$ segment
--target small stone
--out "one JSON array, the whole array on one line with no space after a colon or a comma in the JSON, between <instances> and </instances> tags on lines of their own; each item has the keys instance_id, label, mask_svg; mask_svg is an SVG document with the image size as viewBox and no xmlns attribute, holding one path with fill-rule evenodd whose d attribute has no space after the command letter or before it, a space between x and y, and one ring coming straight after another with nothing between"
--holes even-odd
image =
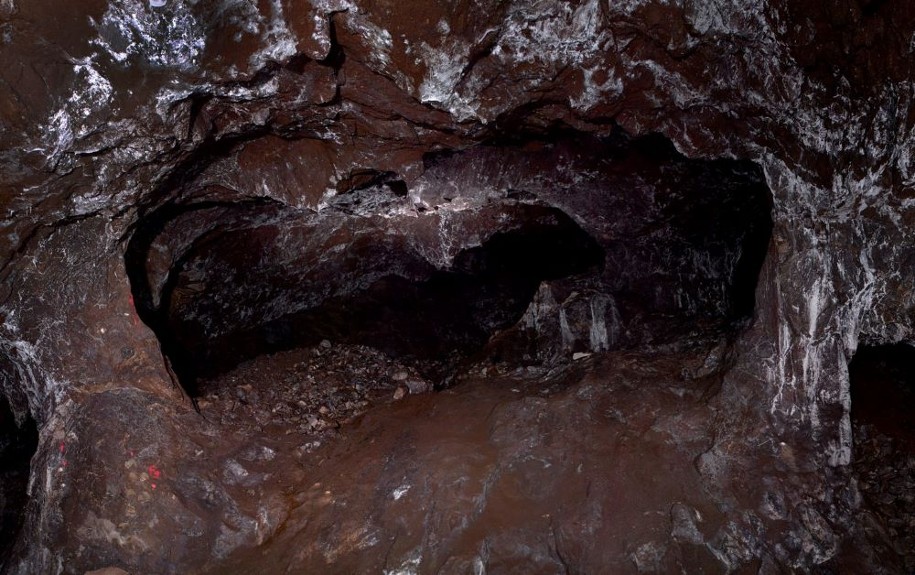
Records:
<instances>
[{"instance_id":1,"label":"small stone","mask_svg":"<svg viewBox=\"0 0 915 575\"><path fill-rule=\"evenodd\" d=\"M578 360L586 358L591 356L592 354L590 353L580 352L577 352L573 353L572 359L577 361Z\"/></svg>"},{"instance_id":2,"label":"small stone","mask_svg":"<svg viewBox=\"0 0 915 575\"><path fill-rule=\"evenodd\" d=\"M671 522L671 536L674 540L698 545L703 542L703 536L697 527L696 522L701 517L697 511L681 503L677 503L672 506L670 514Z\"/></svg>"},{"instance_id":3,"label":"small stone","mask_svg":"<svg viewBox=\"0 0 915 575\"><path fill-rule=\"evenodd\" d=\"M326 339L325 339L320 342L320 347L324 349L329 349L333 346L332 345L330 341Z\"/></svg>"},{"instance_id":4,"label":"small stone","mask_svg":"<svg viewBox=\"0 0 915 575\"><path fill-rule=\"evenodd\" d=\"M395 391L393 397L395 401L401 400L406 394L406 390L402 387L398 387Z\"/></svg>"},{"instance_id":5,"label":"small stone","mask_svg":"<svg viewBox=\"0 0 915 575\"><path fill-rule=\"evenodd\" d=\"M424 393L429 390L429 386L427 382L423 380L413 379L409 379L406 383L407 388L411 394L417 394Z\"/></svg>"},{"instance_id":6,"label":"small stone","mask_svg":"<svg viewBox=\"0 0 915 575\"><path fill-rule=\"evenodd\" d=\"M391 379L398 382L406 380L409 376L409 375L406 371L402 370L395 372L391 377Z\"/></svg>"},{"instance_id":7,"label":"small stone","mask_svg":"<svg viewBox=\"0 0 915 575\"><path fill-rule=\"evenodd\" d=\"M321 415L325 415L329 413L331 411L330 410L327 406L323 405L318 409L318 411Z\"/></svg>"},{"instance_id":8,"label":"small stone","mask_svg":"<svg viewBox=\"0 0 915 575\"><path fill-rule=\"evenodd\" d=\"M661 560L666 550L663 545L653 542L648 542L637 548L634 552L630 554L630 558L636 566L639 573L654 573L660 571Z\"/></svg>"}]
</instances>

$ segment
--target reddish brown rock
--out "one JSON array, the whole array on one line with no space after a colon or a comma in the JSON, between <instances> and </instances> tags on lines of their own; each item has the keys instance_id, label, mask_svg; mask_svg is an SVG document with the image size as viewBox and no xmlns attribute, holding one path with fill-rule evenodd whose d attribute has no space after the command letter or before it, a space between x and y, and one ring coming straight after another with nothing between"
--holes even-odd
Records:
<instances>
[{"instance_id":1,"label":"reddish brown rock","mask_svg":"<svg viewBox=\"0 0 915 575\"><path fill-rule=\"evenodd\" d=\"M106 568L138 573L224 572L228 569L351 573L839 572L911 572L910 437L901 425L874 426L884 415L859 382L891 380L903 387L875 395L908 406L903 356L867 351L913 342L912 191L915 182L912 67L915 9L904 3L840 0L809 6L780 2L397 2L361 0L4 2L0 6L0 384L10 414L0 419L0 458L9 458L0 492L2 570L12 573L83 573ZM852 384L848 365L861 345L874 373Z\"/></svg>"}]
</instances>

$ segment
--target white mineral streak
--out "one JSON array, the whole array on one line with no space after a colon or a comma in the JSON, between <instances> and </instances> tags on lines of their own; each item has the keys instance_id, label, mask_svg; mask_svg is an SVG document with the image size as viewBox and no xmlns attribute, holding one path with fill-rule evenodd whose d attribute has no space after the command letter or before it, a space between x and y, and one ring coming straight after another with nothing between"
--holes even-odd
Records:
<instances>
[{"instance_id":1,"label":"white mineral streak","mask_svg":"<svg viewBox=\"0 0 915 575\"><path fill-rule=\"evenodd\" d=\"M265 82L249 86L241 86L235 85L227 88L219 87L213 87L212 92L224 98L237 101L246 101L265 98L276 95L279 90L279 80L276 76Z\"/></svg>"},{"instance_id":2,"label":"white mineral streak","mask_svg":"<svg viewBox=\"0 0 915 575\"><path fill-rule=\"evenodd\" d=\"M537 2L515 7L509 15L499 41L492 53L508 62L535 62L566 66L580 66L602 50L606 41L613 38L606 27L599 0L588 0L576 8L569 3L553 3Z\"/></svg>"},{"instance_id":3,"label":"white mineral streak","mask_svg":"<svg viewBox=\"0 0 915 575\"><path fill-rule=\"evenodd\" d=\"M311 57L319 60L327 57L332 47L330 28L330 15L335 12L347 12L359 9L349 0L309 0L314 10L313 19L315 27L311 38L318 47L317 52L307 54Z\"/></svg>"},{"instance_id":4,"label":"white mineral streak","mask_svg":"<svg viewBox=\"0 0 915 575\"><path fill-rule=\"evenodd\" d=\"M10 358L10 363L15 371L14 382L0 381L4 384L12 383L25 393L30 413L39 418L46 414L49 400L58 406L63 400L67 387L67 382L63 382L53 373L43 368L42 337L35 344L24 340L11 340L4 338L0 340L0 347L5 357Z\"/></svg>"},{"instance_id":5,"label":"white mineral streak","mask_svg":"<svg viewBox=\"0 0 915 575\"><path fill-rule=\"evenodd\" d=\"M590 349L595 352L604 351L610 349L610 339L608 333L606 322L606 313L609 297L603 294L596 294L590 299L591 324L589 336L590 342Z\"/></svg>"},{"instance_id":6,"label":"white mineral streak","mask_svg":"<svg viewBox=\"0 0 915 575\"><path fill-rule=\"evenodd\" d=\"M915 126L901 139L900 145L895 148L893 154L893 160L902 180L902 185L906 187L915 187Z\"/></svg>"},{"instance_id":7,"label":"white mineral streak","mask_svg":"<svg viewBox=\"0 0 915 575\"><path fill-rule=\"evenodd\" d=\"M420 100L448 111L458 121L475 120L487 122L480 112L481 93L487 83L470 68L469 57L473 47L481 45L493 34L500 34L491 53L506 66L529 63L545 64L558 69L571 67L581 70L584 85L582 94L571 99L571 103L576 109L588 110L604 99L618 97L622 87L621 80L608 70L606 78L600 82L595 81L596 66L584 66L599 56L614 37L606 26L600 0L588 0L578 7L565 3L536 3L513 7L503 27L498 30L486 30L471 43L449 38L434 46L424 42L418 48L419 55L427 70L418 91ZM535 83L527 83L518 89L534 89ZM438 29L444 30L440 22Z\"/></svg>"},{"instance_id":8,"label":"white mineral streak","mask_svg":"<svg viewBox=\"0 0 915 575\"><path fill-rule=\"evenodd\" d=\"M827 188L818 186L781 160L769 155L763 162L766 178L777 200L775 217L782 229L791 229L790 251L781 254L773 287L778 308L774 313L779 324L775 354L765 370L773 393L770 411L785 422L809 425L815 435L825 440L827 458L832 465L847 465L851 456L850 393L847 364L864 334L870 343L894 343L911 337L910 327L891 320L898 305L909 310L913 302L894 299L887 303L888 283L904 281L897 270L880 275L874 262L876 249L884 257L905 257L898 249L872 237L863 223L862 214L867 208L877 209L886 225L902 228L906 211L915 208L915 204L896 201L884 184L889 167L884 163L869 164L857 172L838 173ZM827 139L832 132L822 129L822 124L813 122L797 128L802 141L816 149L851 145L847 140L819 140L819 135ZM843 412L839 420L823 420L823 407L840 405ZM892 156L892 145L880 144L884 149L871 152L884 157ZM901 130L883 135L905 141L910 136ZM819 214L816 229L810 223L810 213ZM856 133L850 120L850 133Z\"/></svg>"},{"instance_id":9,"label":"white mineral streak","mask_svg":"<svg viewBox=\"0 0 915 575\"><path fill-rule=\"evenodd\" d=\"M433 47L424 42L420 44L419 50L427 71L419 88L419 97L421 102L434 104L449 111L459 122L477 118L479 103L476 93L466 97L458 87L469 65L469 56L471 45L457 40L449 40L443 46Z\"/></svg>"},{"instance_id":10,"label":"white mineral streak","mask_svg":"<svg viewBox=\"0 0 915 575\"><path fill-rule=\"evenodd\" d=\"M611 101L622 95L624 86L622 79L616 76L614 70L606 68L591 67L582 69L584 88L583 92L577 97L570 97L570 105L575 109L582 111L587 111L599 104ZM607 75L602 82L598 83L595 79L595 74L600 71Z\"/></svg>"},{"instance_id":11,"label":"white mineral streak","mask_svg":"<svg viewBox=\"0 0 915 575\"><path fill-rule=\"evenodd\" d=\"M576 340L575 335L572 330L569 323L565 306L559 306L559 324L563 350L569 350L573 348Z\"/></svg>"},{"instance_id":12,"label":"white mineral streak","mask_svg":"<svg viewBox=\"0 0 915 575\"><path fill-rule=\"evenodd\" d=\"M536 330L538 334L549 328L541 324L541 319L550 317L558 306L554 298L551 287L548 283L544 282L539 286L538 291L522 317L521 321L526 328Z\"/></svg>"},{"instance_id":13,"label":"white mineral streak","mask_svg":"<svg viewBox=\"0 0 915 575\"><path fill-rule=\"evenodd\" d=\"M840 387L837 399L843 409L843 414L838 424L838 430L834 437L828 441L826 450L828 463L832 466L842 466L847 465L851 462L853 437L850 414L851 402L850 386L846 384ZM837 360L839 371L840 381L849 382L847 359L844 355L838 355Z\"/></svg>"},{"instance_id":14,"label":"white mineral streak","mask_svg":"<svg viewBox=\"0 0 915 575\"><path fill-rule=\"evenodd\" d=\"M449 266L460 247L460 224L458 220L451 211L440 211L438 219L438 237L437 248L433 253L429 261L441 268L445 268Z\"/></svg>"},{"instance_id":15,"label":"white mineral streak","mask_svg":"<svg viewBox=\"0 0 915 575\"><path fill-rule=\"evenodd\" d=\"M320 60L326 58L330 53L332 46L330 27L328 17L324 14L317 12L313 15L314 31L310 37L318 47L318 50L309 54L309 56Z\"/></svg>"},{"instance_id":16,"label":"white mineral streak","mask_svg":"<svg viewBox=\"0 0 915 575\"><path fill-rule=\"evenodd\" d=\"M393 47L393 40L389 31L375 24L369 20L368 16L358 11L358 9L352 8L347 13L347 23L353 30L359 33L372 50L370 56L371 62L386 70L391 64L390 53Z\"/></svg>"},{"instance_id":17,"label":"white mineral streak","mask_svg":"<svg viewBox=\"0 0 915 575\"><path fill-rule=\"evenodd\" d=\"M798 222L795 226L799 236L795 241L797 249L776 275L774 290L778 308L776 312L779 325L774 364L769 364L766 371L771 389L775 390L770 407L771 413L779 415L786 421L796 421L810 425L815 432L821 431L819 410L823 391L819 382L827 360L836 361L836 343L825 337L821 319L827 301L831 301L834 295L830 288L833 277L831 259L816 233ZM822 191L814 189L792 173L782 162L770 158L763 166L767 180L776 197L812 198ZM814 277L811 285L801 286L796 283L796 278ZM799 330L792 318L804 318L803 330ZM828 366L830 375L839 371L839 366L834 363ZM799 288L803 290L803 298L790 297Z\"/></svg>"},{"instance_id":18,"label":"white mineral streak","mask_svg":"<svg viewBox=\"0 0 915 575\"><path fill-rule=\"evenodd\" d=\"M612 14L631 15L641 7L651 5L657 2L653 0L607 0L608 11Z\"/></svg>"},{"instance_id":19,"label":"white mineral streak","mask_svg":"<svg viewBox=\"0 0 915 575\"><path fill-rule=\"evenodd\" d=\"M628 65L630 70L635 70L641 68L649 72L654 78L658 91L671 98L678 108L686 108L703 106L711 103L703 88L691 83L679 73L669 70L652 60L631 60ZM688 148L694 148L691 144ZM662 103L658 101L658 106Z\"/></svg>"},{"instance_id":20,"label":"white mineral streak","mask_svg":"<svg viewBox=\"0 0 915 575\"><path fill-rule=\"evenodd\" d=\"M133 64L133 60L155 67L189 70L194 69L205 46L205 32L203 24L192 14L193 3L189 0L173 0L165 10L151 10L147 4L138 0L124 0L110 3L100 22L96 22L90 18L99 34L91 43L104 50L116 61L128 65Z\"/></svg>"},{"instance_id":21,"label":"white mineral streak","mask_svg":"<svg viewBox=\"0 0 915 575\"><path fill-rule=\"evenodd\" d=\"M383 575L417 575L422 561L422 553L420 548L418 548L404 558L399 567L383 570Z\"/></svg>"},{"instance_id":22,"label":"white mineral streak","mask_svg":"<svg viewBox=\"0 0 915 575\"><path fill-rule=\"evenodd\" d=\"M297 53L297 40L288 27L281 0L270 0L269 5L270 13L266 17L258 13L258 26L261 30L261 50L251 56L250 64L253 69L258 69L262 67L269 61L284 62Z\"/></svg>"},{"instance_id":23,"label":"white mineral streak","mask_svg":"<svg viewBox=\"0 0 915 575\"><path fill-rule=\"evenodd\" d=\"M111 83L96 69L92 59L73 61L74 80L71 95L41 128L44 138L41 150L48 159L49 165L54 165L70 150L76 141L87 136L96 129L94 123L87 121L92 114L109 105L112 99L113 89Z\"/></svg>"},{"instance_id":24,"label":"white mineral streak","mask_svg":"<svg viewBox=\"0 0 915 575\"><path fill-rule=\"evenodd\" d=\"M394 48L394 39L389 31L373 22L368 11L363 11L356 3L349 0L310 0L316 11L314 18L316 26L312 37L324 53L313 54L319 58L324 58L330 49L330 34L327 19L332 12L344 12L345 24L348 29L360 36L368 49L368 56L365 63L376 72L393 80L400 89L412 93L414 89L412 79L392 63L391 53Z\"/></svg>"},{"instance_id":25,"label":"white mineral streak","mask_svg":"<svg viewBox=\"0 0 915 575\"><path fill-rule=\"evenodd\" d=\"M66 110L62 108L52 115L47 124L42 127L42 131L45 135L45 146L42 150L48 159L48 164L53 165L69 150L75 140L71 125L70 117Z\"/></svg>"},{"instance_id":26,"label":"white mineral streak","mask_svg":"<svg viewBox=\"0 0 915 575\"><path fill-rule=\"evenodd\" d=\"M719 34L729 34L738 29L752 29L758 32L769 28L768 22L760 8L759 0L703 0L686 3L687 15L695 31L702 35Z\"/></svg>"},{"instance_id":27,"label":"white mineral streak","mask_svg":"<svg viewBox=\"0 0 915 575\"><path fill-rule=\"evenodd\" d=\"M598 351L611 349L617 342L622 334L622 321L615 301L611 296L604 294L597 294L592 298L591 307L593 320L591 336L592 350ZM594 326L599 326L596 330Z\"/></svg>"}]
</instances>

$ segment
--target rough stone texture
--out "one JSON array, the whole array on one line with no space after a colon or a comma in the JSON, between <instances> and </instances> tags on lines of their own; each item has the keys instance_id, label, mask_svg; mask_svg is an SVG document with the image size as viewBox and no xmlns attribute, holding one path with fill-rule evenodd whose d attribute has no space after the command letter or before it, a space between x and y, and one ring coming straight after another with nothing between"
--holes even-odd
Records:
<instances>
[{"instance_id":1,"label":"rough stone texture","mask_svg":"<svg viewBox=\"0 0 915 575\"><path fill-rule=\"evenodd\" d=\"M25 519L5 568L10 573L221 572L231 568L384 573L727 572L907 572L913 559L882 503L862 498L854 465L848 364L859 346L912 342L915 299L910 228L915 224L914 5L896 2L837 0L815 4L771 1L529 1L211 0L32 2L0 0L0 385L18 424L39 426ZM268 332L278 338L273 351L330 337L406 355L451 390L377 408L312 454L277 429L255 436L197 413L189 400L206 369L186 372L202 356L225 372ZM430 354L385 329L409 324L409 315L360 323L338 312L360 301L367 312L394 307L389 296L459 274L480 279L473 313L429 300L426 327L456 322L422 337L461 352L425 369ZM744 239L766 233L770 201L772 226L751 311L735 286L753 289ZM307 317L366 327L355 335L316 332L298 342L265 323L285 317L296 335ZM574 261L587 241L541 259L542 249L581 231L604 257ZM528 251L503 249L513 238L548 238ZM905 458L872 464L911 474ZM381 290L376 280L387 274L407 282ZM524 286L499 283L524 268ZM219 328L236 338L218 349Z\"/></svg>"}]
</instances>

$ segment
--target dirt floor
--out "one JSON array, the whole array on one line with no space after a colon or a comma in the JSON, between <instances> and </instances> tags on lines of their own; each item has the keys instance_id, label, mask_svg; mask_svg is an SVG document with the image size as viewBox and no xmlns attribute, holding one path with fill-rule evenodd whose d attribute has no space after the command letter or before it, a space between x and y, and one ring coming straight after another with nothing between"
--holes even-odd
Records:
<instances>
[{"instance_id":1,"label":"dirt floor","mask_svg":"<svg viewBox=\"0 0 915 575\"><path fill-rule=\"evenodd\" d=\"M262 502L283 494L275 506L276 524L257 549L235 552L229 559L238 571L350 573L517 573L677 571L688 566L692 573L723 573L717 553L728 555L727 528L695 463L711 443L710 423L716 420L706 401L717 380L706 371L710 349L587 356L550 368L478 364L464 369L446 389L420 376L420 369L397 362L370 348L324 343L320 346L258 358L215 380L203 383L198 404L207 420L257 441L261 456L236 457L225 464L226 473Z\"/></svg>"},{"instance_id":2,"label":"dirt floor","mask_svg":"<svg viewBox=\"0 0 915 575\"><path fill-rule=\"evenodd\" d=\"M258 357L213 380L200 382L199 413L142 393L117 391L90 396L77 423L91 442L84 447L67 437L47 464L62 487L62 509L79 523L60 532L87 541L68 561L92 568L144 566L151 573L293 573L417 575L604 573L779 573L792 568L822 575L851 572L904 573L911 560L913 457L900 458L895 443L857 421L856 466L827 472L801 467L790 447L765 444L750 454L721 439L727 421L740 421L717 407L731 360L726 340L711 338L690 346L572 355L554 364L521 366L483 361L467 362L442 376L443 367L391 358L372 348L332 343ZM136 564L125 564L111 547L112 537L124 542ZM95 473L69 473L101 460ZM856 525L841 523L856 512Z\"/></svg>"}]
</instances>

